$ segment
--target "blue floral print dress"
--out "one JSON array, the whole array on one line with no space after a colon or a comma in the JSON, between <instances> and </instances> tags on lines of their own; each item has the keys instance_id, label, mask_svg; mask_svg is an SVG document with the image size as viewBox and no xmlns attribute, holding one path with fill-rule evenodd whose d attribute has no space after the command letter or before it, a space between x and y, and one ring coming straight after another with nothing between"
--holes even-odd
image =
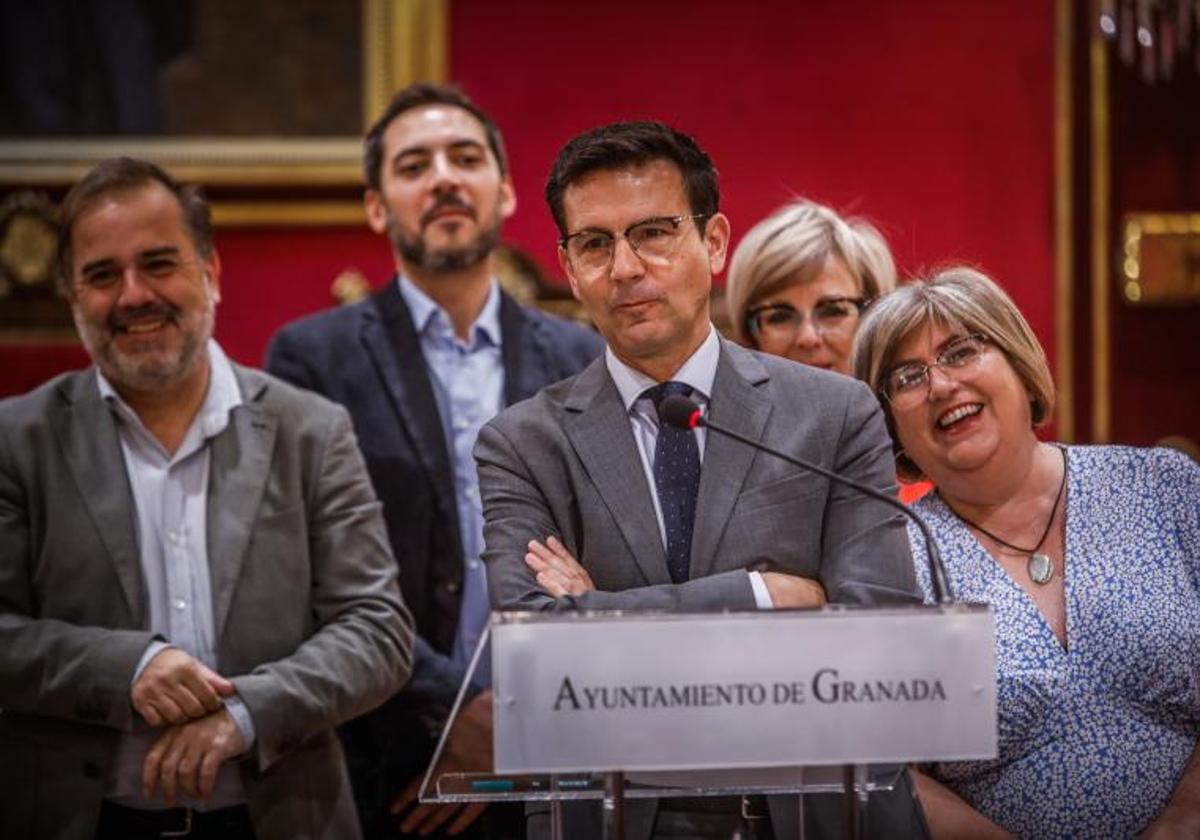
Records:
<instances>
[{"instance_id":1,"label":"blue floral print dress","mask_svg":"<svg viewBox=\"0 0 1200 840\"><path fill-rule=\"evenodd\" d=\"M1171 795L1200 737L1200 467L1183 454L1169 450L1106 446L1067 448L1065 569L1066 647L1061 645L1032 600L983 548L935 492L913 506L928 521L948 569L949 580L959 600L990 603L995 610L998 693L998 758L988 761L934 764L931 774L992 820L1018 836L1034 838L1113 838L1134 836L1156 817ZM910 524L909 533L919 583L930 603L932 597L922 535Z\"/></svg>"}]
</instances>

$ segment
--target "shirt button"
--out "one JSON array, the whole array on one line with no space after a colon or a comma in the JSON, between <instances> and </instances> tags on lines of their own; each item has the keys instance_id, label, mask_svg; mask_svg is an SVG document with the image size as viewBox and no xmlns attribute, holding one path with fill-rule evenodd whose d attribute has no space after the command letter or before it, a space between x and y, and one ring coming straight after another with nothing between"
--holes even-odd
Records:
<instances>
[{"instance_id":1,"label":"shirt button","mask_svg":"<svg viewBox=\"0 0 1200 840\"><path fill-rule=\"evenodd\" d=\"M172 602L172 606L177 610L181 611L186 609L187 605L186 601L182 599L177 599Z\"/></svg>"}]
</instances>

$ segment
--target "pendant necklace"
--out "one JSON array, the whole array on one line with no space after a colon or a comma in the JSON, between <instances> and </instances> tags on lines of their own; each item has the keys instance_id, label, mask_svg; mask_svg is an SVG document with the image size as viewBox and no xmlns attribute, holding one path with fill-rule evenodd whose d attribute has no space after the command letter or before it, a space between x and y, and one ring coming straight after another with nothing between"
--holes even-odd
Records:
<instances>
[{"instance_id":1,"label":"pendant necklace","mask_svg":"<svg viewBox=\"0 0 1200 840\"><path fill-rule=\"evenodd\" d=\"M1049 519L1043 532L1036 545L1031 549L1018 546L1001 539L977 524L967 519L951 509L963 523L975 529L1000 545L1027 556L1026 568L1030 579L1038 585L1046 585L1053 577L1055 569L1054 560L1040 550L1048 537L1064 492L1067 476L1066 452L1062 449L1063 459L1063 474Z\"/></svg>"}]
</instances>

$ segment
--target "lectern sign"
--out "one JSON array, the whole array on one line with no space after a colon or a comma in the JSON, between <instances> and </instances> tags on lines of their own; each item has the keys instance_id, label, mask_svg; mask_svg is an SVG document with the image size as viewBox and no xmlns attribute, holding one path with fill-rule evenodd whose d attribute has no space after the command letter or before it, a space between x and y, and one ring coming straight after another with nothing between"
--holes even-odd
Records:
<instances>
[{"instance_id":1,"label":"lectern sign","mask_svg":"<svg viewBox=\"0 0 1200 840\"><path fill-rule=\"evenodd\" d=\"M500 773L702 769L988 758L996 755L994 631L991 608L972 606L648 616L611 614L561 615L497 614L492 628L496 726L496 770Z\"/></svg>"}]
</instances>

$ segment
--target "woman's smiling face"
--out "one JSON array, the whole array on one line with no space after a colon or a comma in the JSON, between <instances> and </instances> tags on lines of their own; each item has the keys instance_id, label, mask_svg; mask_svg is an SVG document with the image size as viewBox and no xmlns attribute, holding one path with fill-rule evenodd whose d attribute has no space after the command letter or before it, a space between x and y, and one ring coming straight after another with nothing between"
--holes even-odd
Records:
<instances>
[{"instance_id":1,"label":"woman's smiling face","mask_svg":"<svg viewBox=\"0 0 1200 840\"><path fill-rule=\"evenodd\" d=\"M1025 435L1032 435L1030 397L1021 380L1001 350L985 341L977 361L960 367L935 366L928 371L928 383L920 386L919 399L898 408L893 399L890 409L898 439L910 459L938 486L993 464ZM899 345L891 370L910 363L931 365L956 341L966 337L964 332L931 322L911 332Z\"/></svg>"}]
</instances>

